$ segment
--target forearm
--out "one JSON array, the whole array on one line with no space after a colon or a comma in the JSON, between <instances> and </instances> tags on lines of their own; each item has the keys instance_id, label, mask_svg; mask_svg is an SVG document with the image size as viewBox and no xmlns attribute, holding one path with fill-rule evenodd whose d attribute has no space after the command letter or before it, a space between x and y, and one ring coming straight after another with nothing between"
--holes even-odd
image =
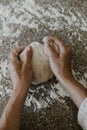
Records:
<instances>
[{"instance_id":1,"label":"forearm","mask_svg":"<svg viewBox=\"0 0 87 130\"><path fill-rule=\"evenodd\" d=\"M19 91L21 92L13 92L11 96L5 109L0 120L0 130L19 130L21 117L21 113L23 108L24 102L26 98L27 92L23 92Z\"/></svg>"},{"instance_id":2,"label":"forearm","mask_svg":"<svg viewBox=\"0 0 87 130\"><path fill-rule=\"evenodd\" d=\"M82 85L78 82L76 81L72 75L68 75L70 76L60 78L60 81L71 97L74 102L78 108L79 108L84 99L87 97L87 89Z\"/></svg>"}]
</instances>

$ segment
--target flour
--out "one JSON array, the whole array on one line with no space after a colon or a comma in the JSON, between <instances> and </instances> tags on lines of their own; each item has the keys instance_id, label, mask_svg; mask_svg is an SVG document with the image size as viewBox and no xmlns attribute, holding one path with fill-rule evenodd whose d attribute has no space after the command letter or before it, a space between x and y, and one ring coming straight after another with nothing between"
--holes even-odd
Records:
<instances>
[{"instance_id":1,"label":"flour","mask_svg":"<svg viewBox=\"0 0 87 130\"><path fill-rule=\"evenodd\" d=\"M7 72L7 62L9 61L5 60L6 61L1 60L0 67L0 73L3 74L4 78L6 76Z\"/></svg>"},{"instance_id":2,"label":"flour","mask_svg":"<svg viewBox=\"0 0 87 130\"><path fill-rule=\"evenodd\" d=\"M64 103L64 100L59 98L60 96L65 97L66 96L70 96L68 94L60 83L52 85L51 84L51 89L49 90L48 91L45 97L46 98L43 98L44 94L45 94L46 90L43 85L41 86L39 86L41 87L36 90L37 95L38 94L39 94L39 89L42 88L43 89L43 93L39 95L39 100L38 98L37 100L34 96L31 96L36 92L34 90L32 93L32 95L31 94L29 99L28 96L25 103L25 105L31 107L32 103L33 104L35 109L34 108L34 112L36 109L40 110L38 109L49 107L49 105L51 105L53 100L58 100L60 102ZM30 91L31 93L31 88Z\"/></svg>"},{"instance_id":3,"label":"flour","mask_svg":"<svg viewBox=\"0 0 87 130\"><path fill-rule=\"evenodd\" d=\"M14 47L13 46L11 43L15 41L15 47L19 45L18 41L16 41L22 34L24 29L24 28L31 29L36 29L38 33L38 31L43 28L38 26L41 25L46 25L48 30L54 31L56 30L59 32L61 29L62 31L66 28L70 33L73 29L73 27L77 29L76 31L74 28L73 34L68 36L71 42L73 38L73 36L79 35L78 38L79 41L81 41L82 37L78 31L78 30L83 31L84 34L87 30L87 19L84 14L82 14L74 8L72 12L72 8L68 9L66 9L66 7L60 3L57 2L57 7L52 6L54 5L48 4L46 8L44 7L46 6L41 6L34 1L36 0L16 0L18 1L13 1L9 2L9 4L5 6L4 5L0 5L0 49L2 45L3 46L4 46L3 39L6 38L11 39L9 43L10 48ZM68 94L60 83L52 85L51 86L50 88L45 88L43 85L39 87L36 89L31 89L30 87L30 95L26 100L25 105L31 107L33 103L34 109L35 107L34 111L38 109L45 108L49 106L52 102L54 100L59 100L60 102L64 102L64 100L60 100L59 96L61 96L64 98L65 96L69 96ZM1 60L0 63L0 94L3 99L7 93L7 95L10 95L12 91L11 87L11 83L9 83L8 81L7 60ZM85 73L83 78L80 81L82 84L86 86L87 85L86 81L87 77L87 74ZM40 94L39 99L35 97L35 94ZM8 86L5 86L5 80L7 84L8 83ZM0 50L1 54L0 55L2 55L3 50ZM42 89L42 93L40 93L40 89ZM66 10L68 10L68 13L66 13ZM87 50L87 47L84 48ZM75 71L74 74L75 76Z\"/></svg>"},{"instance_id":4,"label":"flour","mask_svg":"<svg viewBox=\"0 0 87 130\"><path fill-rule=\"evenodd\" d=\"M87 79L87 73L84 73L85 78Z\"/></svg>"},{"instance_id":5,"label":"flour","mask_svg":"<svg viewBox=\"0 0 87 130\"><path fill-rule=\"evenodd\" d=\"M30 95L30 99L28 98L26 99L25 104L26 106L30 106L30 108L32 103L34 106L34 111L36 111L36 109L46 108L46 107L50 105L44 100L37 100L35 97L31 96ZM49 103L51 101L50 99Z\"/></svg>"},{"instance_id":6,"label":"flour","mask_svg":"<svg viewBox=\"0 0 87 130\"><path fill-rule=\"evenodd\" d=\"M38 31L38 20L43 23L48 25L50 30L56 30L63 28L63 27L65 23L63 22L66 21L66 25L70 26L67 28L71 28L72 25L76 25L75 26L80 28L83 31L87 31L87 18L85 21L85 17L82 16L79 12L75 11L75 13L72 13L71 9L69 9L69 15L67 14L61 13L62 11L63 13L65 9L64 8L60 3L59 5L61 9L61 11L60 13L59 9L57 8L55 8L50 5L48 5L48 10L45 10L45 8L40 6L37 4L36 4L34 0L24 0L26 1L22 1L20 5L19 2L12 1L9 5L5 6L0 5L0 18L2 21L2 30L0 30L0 32L4 35L2 36L16 37L20 36L20 35L22 31L24 26L26 26L30 28L36 28ZM43 18L46 17L51 20L48 22ZM64 19L64 21L63 21L58 19ZM63 23L60 27L61 21ZM12 26L10 27L8 26L12 24ZM16 27L16 31L14 31L15 29ZM77 16L75 14L76 12ZM36 19L34 18L35 16L36 18ZM53 19L53 23L52 21Z\"/></svg>"},{"instance_id":7,"label":"flour","mask_svg":"<svg viewBox=\"0 0 87 130\"><path fill-rule=\"evenodd\" d=\"M2 82L3 78L7 76L7 60L3 61L4 60L1 60L0 67L0 96L3 97L5 96L5 90L3 86L1 80Z\"/></svg>"},{"instance_id":8,"label":"flour","mask_svg":"<svg viewBox=\"0 0 87 130\"><path fill-rule=\"evenodd\" d=\"M87 83L85 79L84 78L83 76L82 79L79 80L80 83L86 88L87 88ZM86 77L86 79L87 79L87 78Z\"/></svg>"}]
</instances>

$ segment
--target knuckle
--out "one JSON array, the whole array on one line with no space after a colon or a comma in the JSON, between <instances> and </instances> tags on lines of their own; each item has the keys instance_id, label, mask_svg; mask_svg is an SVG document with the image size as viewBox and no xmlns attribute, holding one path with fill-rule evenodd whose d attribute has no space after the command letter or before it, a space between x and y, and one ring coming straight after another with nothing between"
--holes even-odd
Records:
<instances>
[{"instance_id":1,"label":"knuckle","mask_svg":"<svg viewBox=\"0 0 87 130\"><path fill-rule=\"evenodd\" d=\"M10 56L11 58L14 54L14 50L11 50Z\"/></svg>"},{"instance_id":2,"label":"knuckle","mask_svg":"<svg viewBox=\"0 0 87 130\"><path fill-rule=\"evenodd\" d=\"M13 49L12 48L11 53L13 53L15 49Z\"/></svg>"},{"instance_id":3,"label":"knuckle","mask_svg":"<svg viewBox=\"0 0 87 130\"><path fill-rule=\"evenodd\" d=\"M65 46L63 50L63 53L66 54L71 54L72 52L71 48L67 46Z\"/></svg>"},{"instance_id":4,"label":"knuckle","mask_svg":"<svg viewBox=\"0 0 87 130\"><path fill-rule=\"evenodd\" d=\"M14 63L13 59L12 61L11 59L8 65L9 65L9 67L13 65Z\"/></svg>"},{"instance_id":5,"label":"knuckle","mask_svg":"<svg viewBox=\"0 0 87 130\"><path fill-rule=\"evenodd\" d=\"M67 50L67 54L71 55L72 53L72 51L70 47L68 47Z\"/></svg>"},{"instance_id":6,"label":"knuckle","mask_svg":"<svg viewBox=\"0 0 87 130\"><path fill-rule=\"evenodd\" d=\"M63 53L65 54L67 51L66 47L63 47L62 50Z\"/></svg>"},{"instance_id":7,"label":"knuckle","mask_svg":"<svg viewBox=\"0 0 87 130\"><path fill-rule=\"evenodd\" d=\"M15 55L14 54L16 50L16 49L13 48L11 51L11 55Z\"/></svg>"},{"instance_id":8,"label":"knuckle","mask_svg":"<svg viewBox=\"0 0 87 130\"><path fill-rule=\"evenodd\" d=\"M68 53L71 53L72 51L70 47L68 47L67 50Z\"/></svg>"}]
</instances>

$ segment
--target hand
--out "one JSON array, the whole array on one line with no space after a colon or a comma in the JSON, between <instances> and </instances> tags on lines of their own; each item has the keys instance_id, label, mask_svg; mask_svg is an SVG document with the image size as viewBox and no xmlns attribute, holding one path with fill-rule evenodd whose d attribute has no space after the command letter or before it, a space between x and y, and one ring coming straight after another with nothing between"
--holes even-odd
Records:
<instances>
[{"instance_id":1,"label":"hand","mask_svg":"<svg viewBox=\"0 0 87 130\"><path fill-rule=\"evenodd\" d=\"M10 74L13 86L13 90L16 91L24 91L28 90L29 85L31 81L32 75L31 63L32 55L32 48L28 46L26 48L22 47L20 47L11 51L10 57L10 61L8 67ZM25 57L23 62L20 61L19 56L19 54L24 50Z\"/></svg>"},{"instance_id":2,"label":"hand","mask_svg":"<svg viewBox=\"0 0 87 130\"><path fill-rule=\"evenodd\" d=\"M50 65L52 70L54 74L59 80L64 77L65 78L66 78L72 75L71 68L71 50L68 46L63 43L64 42L59 39L60 38L53 37L45 37L43 41L44 41L45 45L44 43L45 47L45 51L47 55L49 58ZM57 52L53 46L48 43L52 42L53 41L55 45L56 44L57 44L59 48L59 52Z\"/></svg>"}]
</instances>

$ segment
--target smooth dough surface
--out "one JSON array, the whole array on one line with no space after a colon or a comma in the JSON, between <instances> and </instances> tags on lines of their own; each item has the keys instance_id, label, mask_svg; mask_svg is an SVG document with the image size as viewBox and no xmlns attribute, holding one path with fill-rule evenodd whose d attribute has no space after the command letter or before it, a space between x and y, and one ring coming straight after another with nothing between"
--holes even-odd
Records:
<instances>
[{"instance_id":1,"label":"smooth dough surface","mask_svg":"<svg viewBox=\"0 0 87 130\"><path fill-rule=\"evenodd\" d=\"M53 77L54 76L51 70L48 57L45 53L44 46L45 42L44 44L42 44L38 42L33 42L29 45L32 46L33 51L32 62L32 69L33 73L32 84L39 84L47 81ZM24 56L23 55L23 51L20 55L21 62L22 61L23 61Z\"/></svg>"}]
</instances>

